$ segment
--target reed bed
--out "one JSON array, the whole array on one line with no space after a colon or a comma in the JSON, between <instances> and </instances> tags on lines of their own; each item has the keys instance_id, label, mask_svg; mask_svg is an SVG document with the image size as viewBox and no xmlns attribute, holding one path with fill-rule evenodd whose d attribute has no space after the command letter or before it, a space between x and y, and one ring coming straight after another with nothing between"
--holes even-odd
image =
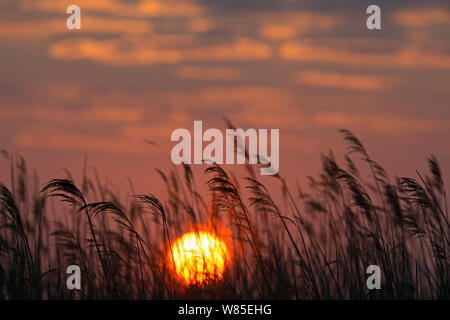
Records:
<instances>
[{"instance_id":1,"label":"reed bed","mask_svg":"<svg viewBox=\"0 0 450 320\"><path fill-rule=\"evenodd\" d=\"M166 189L166 195L160 199L152 194L135 194L130 183L129 197L121 198L95 176L83 175L78 185L68 171L65 177L52 180L42 185L33 174L29 173L24 159L2 152L5 159L2 170L10 170L9 187L0 184L0 299L270 299L450 299L449 265L450 231L447 198L440 168L435 157L428 158L429 172L414 172L414 178L400 177L391 178L381 165L371 158L363 145L350 131L340 130L349 147L340 164L332 151L321 156L322 170L317 177L308 177L309 187L291 190L281 175L272 176L269 188L260 181L254 167L247 165L246 176L238 178L218 165L207 166L203 176L195 176L190 166L185 165L166 172L158 171ZM232 262L222 280L203 286L183 286L178 283L170 271L167 255L175 238L183 232L205 224L219 235L226 229L231 237ZM83 285L80 290L68 290L66 286L66 267L73 264L80 265ZM377 264L382 270L381 290L368 290L366 286L366 267ZM196 186L205 181L209 192L201 193ZM274 188L280 188L282 196L272 197Z\"/></svg>"}]
</instances>

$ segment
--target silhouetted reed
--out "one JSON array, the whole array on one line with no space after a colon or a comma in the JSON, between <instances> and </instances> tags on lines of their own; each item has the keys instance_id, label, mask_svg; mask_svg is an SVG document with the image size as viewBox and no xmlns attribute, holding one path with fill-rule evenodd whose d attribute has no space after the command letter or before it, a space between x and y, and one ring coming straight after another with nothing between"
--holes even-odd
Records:
<instances>
[{"instance_id":1,"label":"silhouetted reed","mask_svg":"<svg viewBox=\"0 0 450 320\"><path fill-rule=\"evenodd\" d=\"M129 196L122 200L95 175L93 180L85 173L79 188L67 170L67 177L50 181L41 188L34 177L29 174L24 160L1 150L2 157L10 160L10 188L0 184L0 299L144 299L211 298L338 299L450 299L449 260L449 225L447 198L440 168L435 157L429 157L429 175L416 171L416 179L398 176L391 182L389 175L369 154L361 142L349 130L340 130L350 148L341 166L333 152L322 155L322 172L316 177L308 177L309 185L306 192L298 186L295 192L291 191L286 181L279 174L273 177L269 188L258 179L251 166L247 166L248 177L237 179L218 165L210 165L205 170L208 192L207 198L197 190L195 175L189 166L174 167L168 174L157 170L166 188L166 198L135 194L131 182ZM225 227L232 235L232 262L222 281L201 288L181 286L171 274L167 257L173 240L184 231L195 229L206 224L218 232ZM71 264L79 265L82 272L82 289L70 291L66 287L66 267ZM370 291L366 286L366 268L374 263L382 269L382 289ZM282 197L274 199L270 190L279 186ZM239 183L246 186L240 191Z\"/></svg>"}]
</instances>

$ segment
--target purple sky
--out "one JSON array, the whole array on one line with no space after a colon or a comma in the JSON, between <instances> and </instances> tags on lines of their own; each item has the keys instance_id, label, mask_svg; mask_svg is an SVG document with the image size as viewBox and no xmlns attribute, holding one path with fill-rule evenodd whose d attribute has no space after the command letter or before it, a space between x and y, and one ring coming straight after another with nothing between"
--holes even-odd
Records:
<instances>
[{"instance_id":1,"label":"purple sky","mask_svg":"<svg viewBox=\"0 0 450 320\"><path fill-rule=\"evenodd\" d=\"M367 3L363 1L340 1L330 5L330 1L204 1L34 0L3 0L0 5L0 149L23 155L31 168L37 169L42 181L63 175L62 167L67 168L79 177L86 156L90 166L97 167L102 178L107 177L126 192L128 176L133 180L138 192L157 192L155 168L167 169L171 165L164 153L146 143L145 139L155 141L169 152L174 143L170 143L170 133L177 128L193 129L193 120L203 120L205 128L225 128L224 115L240 128L280 128L280 173L292 183L299 181L306 184L305 176L318 174L320 167L319 154L333 148L341 160L345 145L336 131L342 127L351 130L363 141L372 155L394 175L414 176L414 168L425 169L427 155L435 154L442 165L448 186L450 179L450 40L450 10L447 1L380 1L382 16L382 30L368 31L365 24ZM82 13L82 30L67 30L65 8L71 4L80 5ZM0 181L8 182L9 168L2 159Z\"/></svg>"}]
</instances>

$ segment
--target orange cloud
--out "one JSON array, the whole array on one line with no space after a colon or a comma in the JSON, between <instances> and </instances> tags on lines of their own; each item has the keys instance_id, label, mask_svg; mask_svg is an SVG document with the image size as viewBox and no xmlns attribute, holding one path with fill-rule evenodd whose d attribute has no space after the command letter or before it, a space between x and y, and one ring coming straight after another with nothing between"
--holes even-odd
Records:
<instances>
[{"instance_id":1,"label":"orange cloud","mask_svg":"<svg viewBox=\"0 0 450 320\"><path fill-rule=\"evenodd\" d=\"M201 33L210 31L214 28L214 24L212 20L211 19L203 18L196 18L188 20L186 26L188 30L192 32Z\"/></svg>"},{"instance_id":2,"label":"orange cloud","mask_svg":"<svg viewBox=\"0 0 450 320\"><path fill-rule=\"evenodd\" d=\"M394 134L421 133L445 130L448 128L449 119L427 119L390 114L353 114L338 112L329 112L325 113L319 113L311 115L309 121L314 126L344 128L358 128L360 127L374 132Z\"/></svg>"},{"instance_id":3,"label":"orange cloud","mask_svg":"<svg viewBox=\"0 0 450 320\"><path fill-rule=\"evenodd\" d=\"M138 3L137 7L139 12L139 14L152 17L156 16L179 17L187 17L196 16L200 15L203 11L203 9L200 5L193 1L179 0L174 1L172 0L157 1L153 0L143 0Z\"/></svg>"},{"instance_id":4,"label":"orange cloud","mask_svg":"<svg viewBox=\"0 0 450 320\"><path fill-rule=\"evenodd\" d=\"M292 91L284 88L278 88L267 86L234 86L230 87L215 87L192 91L175 92L170 97L170 105L183 110L190 110L197 113L202 114L207 110L215 109L218 110L218 116L224 115L230 117L244 126L258 128L288 128L297 127L302 117L302 110L298 108L296 96Z\"/></svg>"},{"instance_id":5,"label":"orange cloud","mask_svg":"<svg viewBox=\"0 0 450 320\"><path fill-rule=\"evenodd\" d=\"M119 153L149 153L145 140L147 139L162 143L170 141L171 132L176 128L185 126L195 120L184 112L164 112L165 121L135 123L135 120L141 120L141 112L134 109L116 107L118 108L93 108L89 110L78 112L79 116L68 113L56 113L54 109L44 113L42 108L31 113L35 120L42 120L42 123L34 123L33 128L28 128L24 131L16 134L13 138L14 144L20 148L55 149L66 150L78 150L96 152ZM104 128L100 127L100 132L83 133L62 125L70 123L90 123L100 121L115 124L114 129L104 134Z\"/></svg>"},{"instance_id":6,"label":"orange cloud","mask_svg":"<svg viewBox=\"0 0 450 320\"><path fill-rule=\"evenodd\" d=\"M104 34L144 34L152 31L152 25L148 21L144 21L129 19L107 19L90 15L88 16L83 16L81 29L73 32L77 34L93 34L97 33ZM0 22L0 37L7 38L27 37L34 38L44 38L56 34L70 34L63 20L59 19L53 19L51 20L21 22Z\"/></svg>"},{"instance_id":7,"label":"orange cloud","mask_svg":"<svg viewBox=\"0 0 450 320\"><path fill-rule=\"evenodd\" d=\"M285 59L308 62L319 62L349 65L401 67L425 67L450 68L450 55L438 54L423 51L413 48L406 48L395 53L363 53L323 46L312 45L307 43L303 43L298 41L291 41L282 45L280 49L280 56Z\"/></svg>"},{"instance_id":8,"label":"orange cloud","mask_svg":"<svg viewBox=\"0 0 450 320\"><path fill-rule=\"evenodd\" d=\"M261 34L263 38L274 40L283 40L287 39L292 38L297 34L298 30L294 27L290 25L278 24L270 24L263 26L261 29Z\"/></svg>"},{"instance_id":9,"label":"orange cloud","mask_svg":"<svg viewBox=\"0 0 450 320\"><path fill-rule=\"evenodd\" d=\"M397 12L394 16L394 20L397 24L402 25L408 27L425 27L436 24L450 25L450 11L444 8L416 8L414 9L410 9L404 10Z\"/></svg>"},{"instance_id":10,"label":"orange cloud","mask_svg":"<svg viewBox=\"0 0 450 320\"><path fill-rule=\"evenodd\" d=\"M281 128L283 135L300 130L321 130L325 128L338 128L360 129L378 133L402 135L403 134L419 133L442 132L448 131L449 118L425 118L408 114L394 113L384 110L379 110L375 107L371 108L371 101L363 105L359 111L355 111L359 102L355 103L346 99L336 102L335 108L343 109L341 105L352 106L350 111L311 111L300 106L311 105L309 96L307 105L299 103L298 97L289 89L269 87L244 87L220 87L186 92L182 91L174 92L163 102L178 110L183 110L193 115L197 112L204 113L203 109L215 108L224 115L229 117L243 127L266 128ZM325 97L323 101L315 105L330 104L330 97ZM184 122L190 124L189 120Z\"/></svg>"},{"instance_id":11,"label":"orange cloud","mask_svg":"<svg viewBox=\"0 0 450 320\"><path fill-rule=\"evenodd\" d=\"M74 3L66 0L21 0L21 7L25 10L33 10L64 14L66 9L71 4L75 4L79 6L83 12L88 12L107 13L125 17L190 17L202 15L203 8L196 0L140 0L135 3L128 4L117 0L78 0Z\"/></svg>"},{"instance_id":12,"label":"orange cloud","mask_svg":"<svg viewBox=\"0 0 450 320\"><path fill-rule=\"evenodd\" d=\"M168 64L174 64L183 61L206 61L235 60L257 60L269 58L271 54L270 48L262 42L250 39L237 39L234 43L221 45L187 48L159 48L149 41L127 41L123 39L117 39L97 40L89 38L78 38L62 40L51 45L49 52L52 57L57 59L68 60L87 59L113 65L120 66L150 65L163 63Z\"/></svg>"},{"instance_id":13,"label":"orange cloud","mask_svg":"<svg viewBox=\"0 0 450 320\"><path fill-rule=\"evenodd\" d=\"M114 89L98 92L81 91L91 107L81 109L57 107L22 107L6 106L0 107L0 125L12 123L33 124L19 127L13 133L15 137L13 141L17 147L72 150L118 153L128 152L132 153L147 152L143 140L148 139L161 143L169 143L172 130L182 127L191 129L192 121L204 117L205 126L221 128L224 126L221 115L227 116L239 126L246 128L280 128L284 146L299 143L298 134L302 132L321 132L331 129L346 128L380 134L392 134L405 139L415 134L419 135L423 133L441 135L448 132L449 119L445 117L426 118L408 113L404 105L397 105L396 113L385 110L390 104L384 100L375 98L370 101L358 100L358 95L351 95L349 100L340 94L332 95L314 94L303 96L301 101L297 92L287 88L264 86L222 86L214 87L208 86L189 90L178 89L167 92L155 89L136 91L132 95L126 90ZM82 132L80 123L98 130L87 134ZM62 97L51 96L53 106L67 98L65 93ZM331 100L333 104L328 111L323 111L323 105L329 105ZM213 115L206 112L212 109L216 110ZM319 95L323 100L315 101Z\"/></svg>"},{"instance_id":14,"label":"orange cloud","mask_svg":"<svg viewBox=\"0 0 450 320\"><path fill-rule=\"evenodd\" d=\"M81 9L81 30L68 31L64 20L67 16L66 9L72 2L65 0L18 0L22 11L31 14L44 12L48 18L38 14L32 19L25 21L0 21L0 37L9 39L21 37L25 37L35 40L39 40L56 34L73 35L104 34L115 34L123 36L152 34L152 39L169 38L168 33L176 34L199 33L210 31L214 26L213 21L205 16L203 8L196 0L141 0L134 4L124 2L116 0L80 0L75 2ZM165 23L156 22L159 34L152 33L154 24L147 18L162 18Z\"/></svg>"},{"instance_id":15,"label":"orange cloud","mask_svg":"<svg viewBox=\"0 0 450 320\"><path fill-rule=\"evenodd\" d=\"M121 66L125 65L129 66L134 65L147 65L163 63L176 63L181 61L182 57L181 53L174 49L163 49L157 48L143 44L136 43L131 46L126 46L126 43L118 39L96 40L89 38L78 38L62 40L51 45L49 49L50 54L53 58L65 60L71 60L86 59L101 62L107 64Z\"/></svg>"},{"instance_id":16,"label":"orange cloud","mask_svg":"<svg viewBox=\"0 0 450 320\"><path fill-rule=\"evenodd\" d=\"M271 51L269 46L263 42L257 40L246 38L238 38L233 43L220 45L200 47L186 50L186 60L201 61L214 60L261 60L269 58L271 55Z\"/></svg>"},{"instance_id":17,"label":"orange cloud","mask_svg":"<svg viewBox=\"0 0 450 320\"><path fill-rule=\"evenodd\" d=\"M2 108L0 111L0 115L2 119L16 120L31 119L31 120L49 123L69 124L78 123L133 123L139 121L143 115L141 111L135 108L130 108L110 106L104 107L99 106L80 109L74 109L46 107L12 108Z\"/></svg>"},{"instance_id":18,"label":"orange cloud","mask_svg":"<svg viewBox=\"0 0 450 320\"><path fill-rule=\"evenodd\" d=\"M270 14L263 17L264 24L260 29L260 33L263 38L274 40L285 40L296 36L305 32L329 30L338 25L342 20L339 15L331 15L319 14L308 12L278 12L275 14Z\"/></svg>"},{"instance_id":19,"label":"orange cloud","mask_svg":"<svg viewBox=\"0 0 450 320\"><path fill-rule=\"evenodd\" d=\"M188 66L184 66L186 67L181 67L176 70L176 76L183 79L206 80L237 80L241 78L241 74L239 70L235 68L225 67L204 67Z\"/></svg>"},{"instance_id":20,"label":"orange cloud","mask_svg":"<svg viewBox=\"0 0 450 320\"><path fill-rule=\"evenodd\" d=\"M351 74L334 73L317 71L318 70L308 70L297 73L293 78L296 82L313 86L335 88L341 89L356 90L379 91L387 89L393 86L394 82L393 80L385 77L380 77L371 75Z\"/></svg>"},{"instance_id":21,"label":"orange cloud","mask_svg":"<svg viewBox=\"0 0 450 320\"><path fill-rule=\"evenodd\" d=\"M22 148L53 149L72 150L70 151L78 150L96 152L121 153L140 153L149 152L149 148L145 148L145 142L142 140L113 136L98 136L91 134L69 133L48 130L43 132L26 132L17 134L14 138L14 142L17 147Z\"/></svg>"}]
</instances>

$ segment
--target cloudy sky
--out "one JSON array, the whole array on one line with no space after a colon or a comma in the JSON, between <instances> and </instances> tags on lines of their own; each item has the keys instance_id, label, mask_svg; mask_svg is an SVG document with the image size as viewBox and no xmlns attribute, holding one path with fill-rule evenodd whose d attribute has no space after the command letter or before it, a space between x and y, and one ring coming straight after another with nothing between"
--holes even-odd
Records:
<instances>
[{"instance_id":1,"label":"cloudy sky","mask_svg":"<svg viewBox=\"0 0 450 320\"><path fill-rule=\"evenodd\" d=\"M62 166L79 175L85 158L105 176L120 186L130 176L140 192L153 191L154 167L169 168L167 155L146 143L145 139L154 141L170 152L170 133L177 128L192 129L193 120L203 120L204 127L225 128L224 115L241 128L280 128L280 173L292 182L319 172L319 152L346 150L336 129L347 128L360 137L375 159L399 175L414 175L414 168L425 169L427 155L432 153L437 155L450 182L450 40L450 10L448 1L383 1L235 0L0 0L0 149L25 156L31 168L36 168L43 180L63 175ZM382 14L382 30L367 30L365 9L371 4L379 4ZM81 30L67 30L66 25L66 7L76 3L81 9ZM8 164L2 159L1 182L8 178Z\"/></svg>"}]
</instances>

